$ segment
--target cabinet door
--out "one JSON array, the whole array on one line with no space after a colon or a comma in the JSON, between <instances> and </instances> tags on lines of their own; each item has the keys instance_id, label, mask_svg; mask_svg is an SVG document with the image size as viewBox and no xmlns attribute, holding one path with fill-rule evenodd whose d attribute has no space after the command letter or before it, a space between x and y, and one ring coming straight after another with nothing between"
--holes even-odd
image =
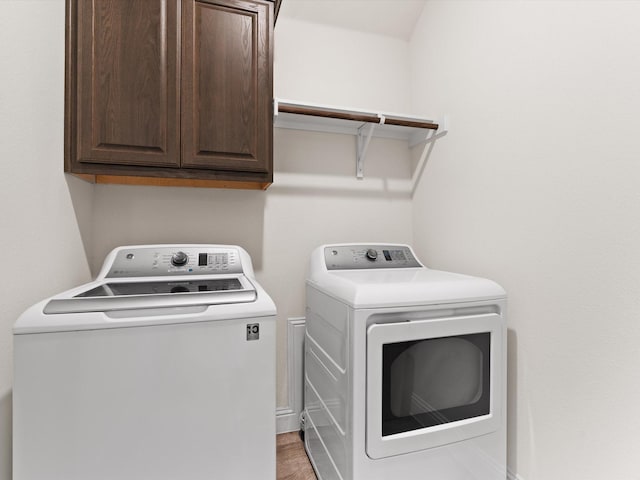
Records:
<instances>
[{"instance_id":1,"label":"cabinet door","mask_svg":"<svg viewBox=\"0 0 640 480\"><path fill-rule=\"evenodd\" d=\"M272 59L271 54L273 4L259 0L183 0L182 19L182 167L251 172L270 172L272 165Z\"/></svg>"},{"instance_id":2,"label":"cabinet door","mask_svg":"<svg viewBox=\"0 0 640 480\"><path fill-rule=\"evenodd\" d=\"M76 164L106 164L160 166L179 166L179 57L177 0L95 0L91 1L77 0L70 2L71 14L75 16L77 35L75 55L77 66L70 78L75 82L75 104L70 110L75 113L71 133L72 162Z\"/></svg>"}]
</instances>

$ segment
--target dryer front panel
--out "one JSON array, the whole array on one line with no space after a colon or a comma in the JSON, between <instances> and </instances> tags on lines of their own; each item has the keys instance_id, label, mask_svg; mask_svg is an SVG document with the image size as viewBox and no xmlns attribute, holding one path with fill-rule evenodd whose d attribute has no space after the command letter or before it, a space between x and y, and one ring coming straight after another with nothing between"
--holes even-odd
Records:
<instances>
[{"instance_id":1,"label":"dryer front panel","mask_svg":"<svg viewBox=\"0 0 640 480\"><path fill-rule=\"evenodd\" d=\"M488 314L395 322L371 325L367 331L367 408L366 451L370 458L382 458L439 446L493 432L499 428L501 416L500 392L502 383L502 317L494 313Z\"/></svg>"}]
</instances>

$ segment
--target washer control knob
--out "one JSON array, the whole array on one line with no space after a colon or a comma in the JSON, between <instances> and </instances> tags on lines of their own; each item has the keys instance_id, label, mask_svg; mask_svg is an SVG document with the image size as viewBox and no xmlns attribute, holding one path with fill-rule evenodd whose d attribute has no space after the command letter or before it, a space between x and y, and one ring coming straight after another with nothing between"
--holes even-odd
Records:
<instances>
[{"instance_id":1,"label":"washer control knob","mask_svg":"<svg viewBox=\"0 0 640 480\"><path fill-rule=\"evenodd\" d=\"M376 250L374 249L368 249L366 252L366 257L368 260L375 261L377 258L378 254Z\"/></svg>"},{"instance_id":2,"label":"washer control knob","mask_svg":"<svg viewBox=\"0 0 640 480\"><path fill-rule=\"evenodd\" d=\"M173 255L171 259L171 263L175 266L183 266L187 264L188 260L188 255L182 251L178 251Z\"/></svg>"}]
</instances>

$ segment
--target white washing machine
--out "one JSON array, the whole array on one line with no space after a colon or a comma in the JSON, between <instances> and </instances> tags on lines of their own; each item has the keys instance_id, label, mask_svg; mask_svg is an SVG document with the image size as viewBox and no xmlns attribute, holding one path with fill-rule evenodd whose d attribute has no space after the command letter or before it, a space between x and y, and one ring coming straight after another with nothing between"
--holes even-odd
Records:
<instances>
[{"instance_id":1,"label":"white washing machine","mask_svg":"<svg viewBox=\"0 0 640 480\"><path fill-rule=\"evenodd\" d=\"M505 290L490 280L428 269L420 263L409 246L381 244L323 245L312 253L307 290L305 357L305 447L319 480L425 480L504 480L506 476L506 361Z\"/></svg>"},{"instance_id":2,"label":"white washing machine","mask_svg":"<svg viewBox=\"0 0 640 480\"><path fill-rule=\"evenodd\" d=\"M188 480L275 479L275 304L255 280L250 256L241 247L218 245L152 245L120 247L110 253L95 281L40 302L26 311L14 325L13 480Z\"/></svg>"}]
</instances>

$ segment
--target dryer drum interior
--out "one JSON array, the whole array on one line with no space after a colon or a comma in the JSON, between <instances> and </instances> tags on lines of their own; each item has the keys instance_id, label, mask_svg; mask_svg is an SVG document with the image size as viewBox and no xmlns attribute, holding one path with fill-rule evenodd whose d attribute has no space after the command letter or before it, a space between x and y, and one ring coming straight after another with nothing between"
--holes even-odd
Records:
<instances>
[{"instance_id":1,"label":"dryer drum interior","mask_svg":"<svg viewBox=\"0 0 640 480\"><path fill-rule=\"evenodd\" d=\"M382 408L382 435L386 436L489 414L490 350L490 332L383 345Z\"/></svg>"}]
</instances>

